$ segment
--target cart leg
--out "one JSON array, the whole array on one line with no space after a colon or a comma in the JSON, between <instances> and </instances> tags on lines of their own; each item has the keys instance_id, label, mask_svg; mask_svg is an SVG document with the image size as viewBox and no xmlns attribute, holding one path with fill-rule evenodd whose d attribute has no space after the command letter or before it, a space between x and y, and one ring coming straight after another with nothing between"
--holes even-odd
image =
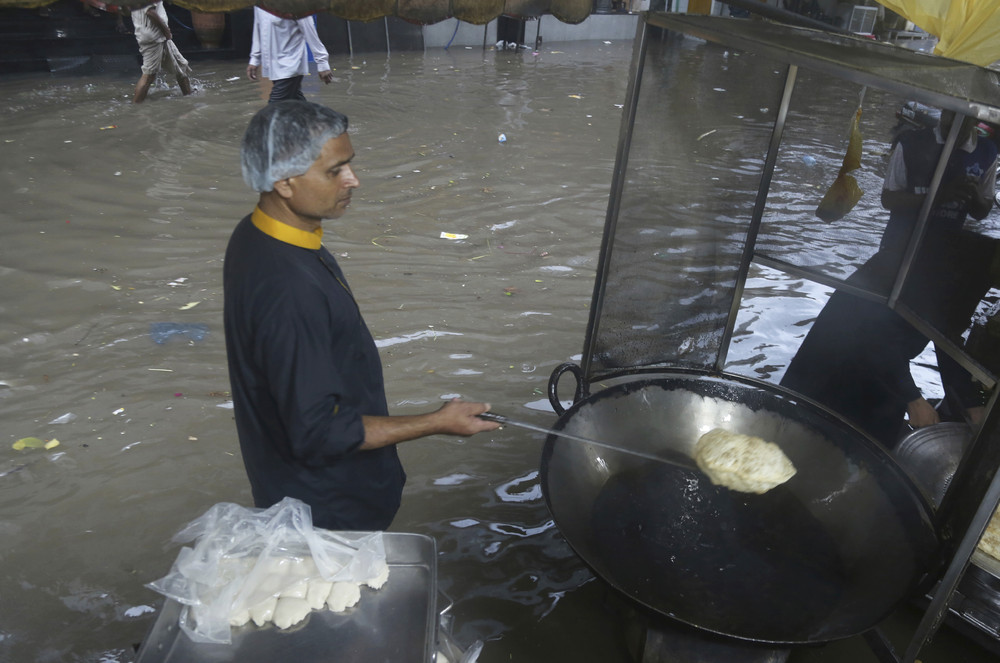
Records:
<instances>
[{"instance_id":1,"label":"cart leg","mask_svg":"<svg viewBox=\"0 0 1000 663\"><path fill-rule=\"evenodd\" d=\"M888 639L883 634L877 627L864 632L863 636L872 651L881 663L899 663L900 660Z\"/></svg>"}]
</instances>

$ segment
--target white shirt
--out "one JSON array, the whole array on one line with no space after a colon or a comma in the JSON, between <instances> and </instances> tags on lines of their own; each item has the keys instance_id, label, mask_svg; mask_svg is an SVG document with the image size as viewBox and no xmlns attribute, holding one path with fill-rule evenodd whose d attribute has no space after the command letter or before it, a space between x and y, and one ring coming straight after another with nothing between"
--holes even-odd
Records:
<instances>
[{"instance_id":1,"label":"white shirt","mask_svg":"<svg viewBox=\"0 0 1000 663\"><path fill-rule=\"evenodd\" d=\"M318 36L312 17L297 19L284 19L254 6L254 26L251 52L249 65L262 67L261 76L273 80L280 80L308 73L308 55L306 47L307 42L312 52L319 71L330 71L328 52Z\"/></svg>"},{"instance_id":2,"label":"white shirt","mask_svg":"<svg viewBox=\"0 0 1000 663\"><path fill-rule=\"evenodd\" d=\"M140 45L160 43L166 41L166 37L161 31L159 27L150 19L146 12L152 6L155 12L159 15L164 25L168 25L168 17L162 2L157 2L153 4L148 4L138 9L132 10L131 16L134 28L135 37Z\"/></svg>"},{"instance_id":3,"label":"white shirt","mask_svg":"<svg viewBox=\"0 0 1000 663\"><path fill-rule=\"evenodd\" d=\"M902 145L897 143L890 155L883 184L883 190L892 191L906 191L910 185L904 158ZM997 162L995 161L987 170L978 183L979 193L985 199L992 198L994 194L996 183ZM978 142L978 136L973 130L963 143L956 145L956 148L971 154L976 149ZM940 145L944 145L946 137L942 135L940 125L934 126L935 141ZM912 192L922 194L927 194L927 187L915 187Z\"/></svg>"}]
</instances>

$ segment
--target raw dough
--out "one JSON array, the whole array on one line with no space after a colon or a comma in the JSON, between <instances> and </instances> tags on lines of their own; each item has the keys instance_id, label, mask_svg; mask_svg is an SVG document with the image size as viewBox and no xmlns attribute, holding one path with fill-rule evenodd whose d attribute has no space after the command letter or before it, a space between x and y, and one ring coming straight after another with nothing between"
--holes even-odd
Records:
<instances>
[{"instance_id":1,"label":"raw dough","mask_svg":"<svg viewBox=\"0 0 1000 663\"><path fill-rule=\"evenodd\" d=\"M307 592L306 599L312 609L322 609L332 589L333 583L322 579L322 577L310 579Z\"/></svg>"},{"instance_id":2,"label":"raw dough","mask_svg":"<svg viewBox=\"0 0 1000 663\"><path fill-rule=\"evenodd\" d=\"M230 617L230 625L234 627L242 627L250 621L250 611L246 609L238 610L232 613Z\"/></svg>"},{"instance_id":3,"label":"raw dough","mask_svg":"<svg viewBox=\"0 0 1000 663\"><path fill-rule=\"evenodd\" d=\"M282 597L278 599L277 604L274 610L273 621L276 626L281 629L286 629L304 620L311 610L309 603L303 598Z\"/></svg>"},{"instance_id":4,"label":"raw dough","mask_svg":"<svg viewBox=\"0 0 1000 663\"><path fill-rule=\"evenodd\" d=\"M717 427L701 436L695 446L694 458L699 468L716 484L741 492L762 494L791 479L796 473L795 467L778 446L757 437L733 433Z\"/></svg>"},{"instance_id":5,"label":"raw dough","mask_svg":"<svg viewBox=\"0 0 1000 663\"><path fill-rule=\"evenodd\" d=\"M320 574L314 560L310 557L278 557L261 560L259 568L254 569L253 577L257 584L247 593L247 600L254 604L248 608L242 603L231 606L230 625L238 628L251 621L259 627L272 622L281 629L285 629L303 620L312 609L321 609L325 606L336 612L342 612L357 604L361 597L360 582L327 582ZM381 559L375 567L373 577L363 583L376 590L382 587L388 579L389 566Z\"/></svg>"},{"instance_id":6,"label":"raw dough","mask_svg":"<svg viewBox=\"0 0 1000 663\"><path fill-rule=\"evenodd\" d=\"M354 606L360 599L360 584L352 582L334 582L326 602L330 610L334 612L343 612L348 608Z\"/></svg>"},{"instance_id":7,"label":"raw dough","mask_svg":"<svg viewBox=\"0 0 1000 663\"><path fill-rule=\"evenodd\" d=\"M249 613L252 620L258 627L262 627L272 619L278 601L276 597L271 597L259 603L250 609Z\"/></svg>"},{"instance_id":8,"label":"raw dough","mask_svg":"<svg viewBox=\"0 0 1000 663\"><path fill-rule=\"evenodd\" d=\"M287 587L280 593L279 598L285 598L306 599L308 588L308 582L306 579L302 579Z\"/></svg>"},{"instance_id":9,"label":"raw dough","mask_svg":"<svg viewBox=\"0 0 1000 663\"><path fill-rule=\"evenodd\" d=\"M379 589L384 585L388 578L389 572L389 568L386 562L380 560L378 563L376 574L371 578L366 581L367 586L375 590Z\"/></svg>"}]
</instances>

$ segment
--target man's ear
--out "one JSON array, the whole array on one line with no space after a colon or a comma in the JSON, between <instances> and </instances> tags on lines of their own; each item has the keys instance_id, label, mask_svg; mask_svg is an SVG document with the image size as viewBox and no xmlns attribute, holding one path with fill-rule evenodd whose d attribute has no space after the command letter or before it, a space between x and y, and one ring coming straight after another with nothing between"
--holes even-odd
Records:
<instances>
[{"instance_id":1,"label":"man's ear","mask_svg":"<svg viewBox=\"0 0 1000 663\"><path fill-rule=\"evenodd\" d=\"M286 178L281 180L274 182L273 189L275 193L276 193L284 199L290 199L294 193L293 187L290 181L292 178Z\"/></svg>"}]
</instances>

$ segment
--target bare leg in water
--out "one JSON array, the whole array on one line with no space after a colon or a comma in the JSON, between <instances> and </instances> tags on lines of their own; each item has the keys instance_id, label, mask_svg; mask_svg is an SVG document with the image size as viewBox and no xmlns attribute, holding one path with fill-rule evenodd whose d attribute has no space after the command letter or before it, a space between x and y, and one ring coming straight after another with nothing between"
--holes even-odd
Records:
<instances>
[{"instance_id":1,"label":"bare leg in water","mask_svg":"<svg viewBox=\"0 0 1000 663\"><path fill-rule=\"evenodd\" d=\"M155 74L151 75L143 74L140 78L136 85L133 99L133 103L141 103L145 100L152 83L155 78ZM183 95L188 95L192 93L191 83L189 77L178 77L178 83Z\"/></svg>"},{"instance_id":2,"label":"bare leg in water","mask_svg":"<svg viewBox=\"0 0 1000 663\"><path fill-rule=\"evenodd\" d=\"M142 75L136 85L133 100L135 104L141 103L145 100L152 83L155 78L155 74L142 74Z\"/></svg>"}]
</instances>

